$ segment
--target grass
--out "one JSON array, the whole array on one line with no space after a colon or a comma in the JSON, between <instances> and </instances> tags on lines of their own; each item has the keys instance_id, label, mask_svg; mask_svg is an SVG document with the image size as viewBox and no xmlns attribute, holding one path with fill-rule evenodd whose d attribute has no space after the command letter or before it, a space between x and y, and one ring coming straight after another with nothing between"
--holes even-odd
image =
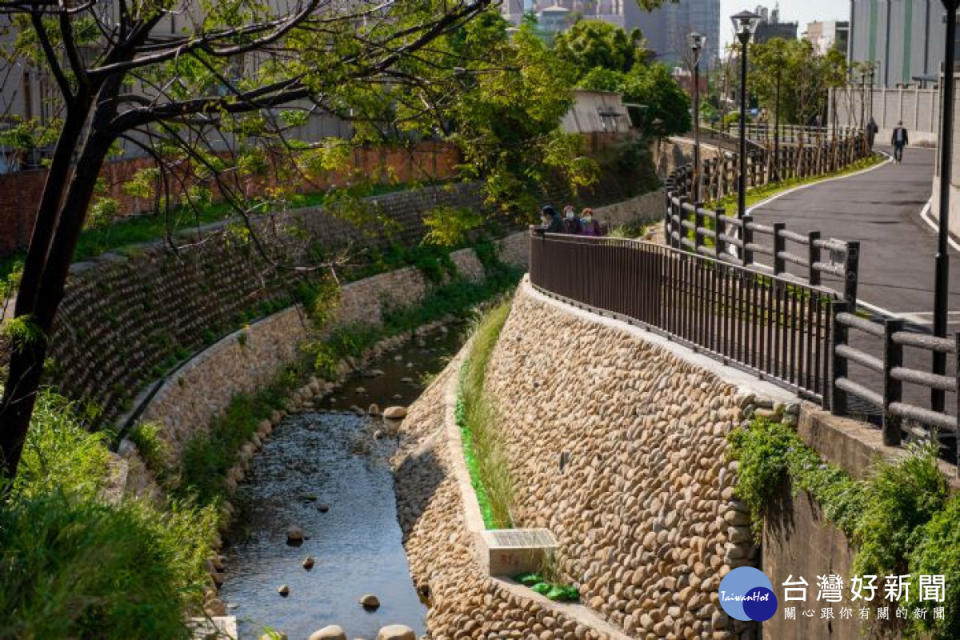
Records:
<instances>
[{"instance_id":1,"label":"grass","mask_svg":"<svg viewBox=\"0 0 960 640\"><path fill-rule=\"evenodd\" d=\"M216 529L214 511L178 501L150 501L127 496L108 503L102 493L111 476L111 458L103 435L89 433L66 400L46 390L38 399L16 481L6 502L0 503L0 623L0 638L190 638L183 611L198 611L207 577L201 562L209 556Z\"/></svg>"},{"instance_id":2,"label":"grass","mask_svg":"<svg viewBox=\"0 0 960 640\"><path fill-rule=\"evenodd\" d=\"M477 320L470 350L461 370L456 409L456 418L462 434L465 460L487 529L511 528L512 524L510 511L513 501L513 484L509 469L508 459L498 434L496 410L484 390L486 369L510 310L510 301L505 301L490 310Z\"/></svg>"},{"instance_id":3,"label":"grass","mask_svg":"<svg viewBox=\"0 0 960 640\"><path fill-rule=\"evenodd\" d=\"M236 464L241 447L256 433L259 423L270 416L273 411L282 409L288 395L304 377L304 367L294 366L282 370L270 385L255 393L241 393L234 396L224 413L188 441L176 477L169 487L172 494L182 499L195 500L198 504L219 506L229 493L226 481L226 472Z\"/></svg>"}]
</instances>

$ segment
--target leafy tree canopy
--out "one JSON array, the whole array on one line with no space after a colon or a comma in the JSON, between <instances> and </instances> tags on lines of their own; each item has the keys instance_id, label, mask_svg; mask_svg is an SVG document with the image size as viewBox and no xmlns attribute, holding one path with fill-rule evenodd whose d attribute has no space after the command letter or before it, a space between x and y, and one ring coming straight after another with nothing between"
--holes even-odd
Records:
<instances>
[{"instance_id":1,"label":"leafy tree canopy","mask_svg":"<svg viewBox=\"0 0 960 640\"><path fill-rule=\"evenodd\" d=\"M581 75L597 67L622 72L628 71L638 62L642 36L639 29L635 29L629 34L621 28L607 22L596 20L579 20L567 30L557 35L555 42L555 49L560 59L575 67Z\"/></svg>"}]
</instances>

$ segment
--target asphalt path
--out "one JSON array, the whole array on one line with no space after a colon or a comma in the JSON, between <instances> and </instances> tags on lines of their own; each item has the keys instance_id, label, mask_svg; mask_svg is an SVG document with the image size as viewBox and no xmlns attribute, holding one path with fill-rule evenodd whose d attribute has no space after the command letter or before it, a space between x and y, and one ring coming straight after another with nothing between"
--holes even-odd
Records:
<instances>
[{"instance_id":1,"label":"asphalt path","mask_svg":"<svg viewBox=\"0 0 960 640\"><path fill-rule=\"evenodd\" d=\"M902 164L887 163L863 173L817 184L792 192L754 208L752 215L760 223L785 222L788 229L799 232L819 230L824 238L832 237L860 241L859 300L918 325L930 325L933 305L934 261L937 240L936 233L920 216L931 194L935 151L923 148L907 148ZM951 248L950 310L953 329L960 328L960 253Z\"/></svg>"}]
</instances>

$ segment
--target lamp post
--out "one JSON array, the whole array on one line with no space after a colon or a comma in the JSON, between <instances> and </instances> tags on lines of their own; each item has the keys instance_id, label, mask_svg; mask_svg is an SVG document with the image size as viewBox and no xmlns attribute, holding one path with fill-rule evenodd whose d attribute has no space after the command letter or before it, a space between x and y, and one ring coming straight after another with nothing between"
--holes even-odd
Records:
<instances>
[{"instance_id":1,"label":"lamp post","mask_svg":"<svg viewBox=\"0 0 960 640\"><path fill-rule=\"evenodd\" d=\"M737 37L742 46L741 57L740 117L738 200L738 217L744 217L746 210L746 126L747 94L747 67L748 45L751 37L755 32L760 21L760 16L750 11L743 11L730 17Z\"/></svg>"},{"instance_id":2,"label":"lamp post","mask_svg":"<svg viewBox=\"0 0 960 640\"><path fill-rule=\"evenodd\" d=\"M688 35L691 52L693 87L692 95L693 101L694 136L695 140L694 153L694 175L693 196L694 202L699 202L700 198L701 176L701 150L700 117L699 74L699 67L706 41L706 37L700 33L694 32Z\"/></svg>"},{"instance_id":3,"label":"lamp post","mask_svg":"<svg viewBox=\"0 0 960 640\"><path fill-rule=\"evenodd\" d=\"M946 337L947 325L949 273L948 238L949 214L949 202L952 172L954 109L954 75L956 23L959 0L942 0L946 13L946 33L945 54L941 87L942 107L940 138L940 186L938 245L935 263L934 336ZM933 373L943 375L946 370L946 353L933 352ZM931 406L934 411L943 411L945 407L945 396L943 391L934 389L931 395Z\"/></svg>"},{"instance_id":4,"label":"lamp post","mask_svg":"<svg viewBox=\"0 0 960 640\"><path fill-rule=\"evenodd\" d=\"M781 93L781 80L783 60L783 56L781 54L777 59L776 77L775 116L774 143L774 155L773 162L774 178L778 183L780 179L779 173L780 139L780 115Z\"/></svg>"}]
</instances>

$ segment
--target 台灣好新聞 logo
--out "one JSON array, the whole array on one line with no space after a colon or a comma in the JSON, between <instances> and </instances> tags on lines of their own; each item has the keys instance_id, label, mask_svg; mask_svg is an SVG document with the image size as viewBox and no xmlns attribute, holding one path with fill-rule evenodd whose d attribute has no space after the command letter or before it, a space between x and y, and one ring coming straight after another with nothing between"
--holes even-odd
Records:
<instances>
[{"instance_id":1,"label":"\u53f0\u7063\u597d\u65b0\u805e logo","mask_svg":"<svg viewBox=\"0 0 960 640\"><path fill-rule=\"evenodd\" d=\"M722 609L732 618L742 621L753 621L762 622L768 620L776 613L778 606L777 598L772 589L772 584L767 576L757 569L750 567L742 567L731 570L722 580L719 587L719 598Z\"/></svg>"}]
</instances>

